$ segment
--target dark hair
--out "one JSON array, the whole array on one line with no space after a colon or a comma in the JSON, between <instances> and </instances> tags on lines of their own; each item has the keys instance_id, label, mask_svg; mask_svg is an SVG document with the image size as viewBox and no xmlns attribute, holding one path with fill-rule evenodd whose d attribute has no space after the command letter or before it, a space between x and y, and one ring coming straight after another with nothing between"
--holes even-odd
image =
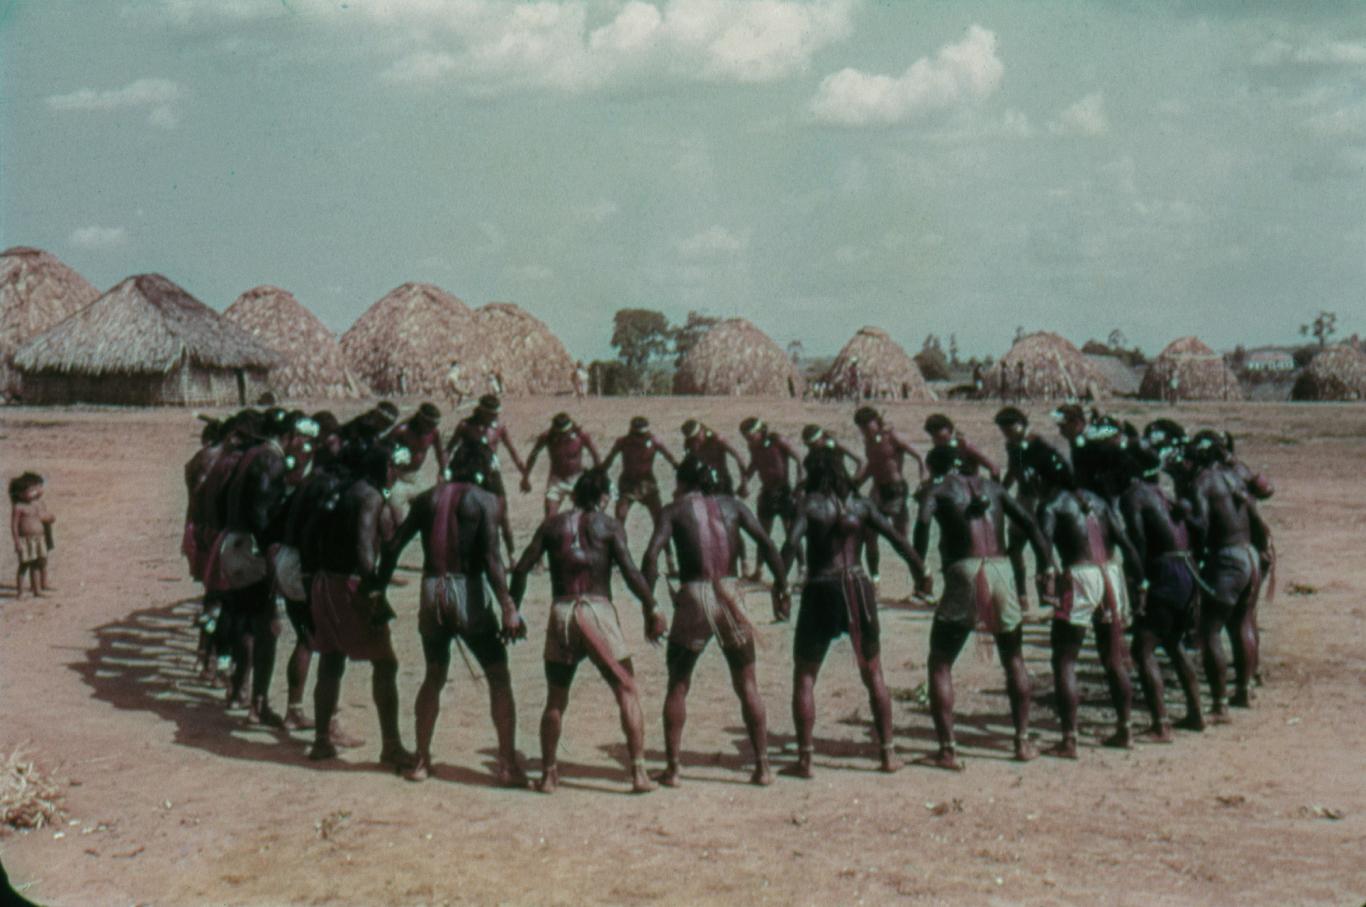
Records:
<instances>
[{"instance_id":1,"label":"dark hair","mask_svg":"<svg viewBox=\"0 0 1366 907\"><path fill-rule=\"evenodd\" d=\"M355 472L359 478L369 481L377 488L384 488L388 483L388 471L395 446L390 441L379 439L365 446L355 458Z\"/></svg>"},{"instance_id":2,"label":"dark hair","mask_svg":"<svg viewBox=\"0 0 1366 907\"><path fill-rule=\"evenodd\" d=\"M934 413L927 418L924 424L924 429L927 433L934 434L943 430L954 431L954 425L951 419L944 414L940 413Z\"/></svg>"},{"instance_id":3,"label":"dark hair","mask_svg":"<svg viewBox=\"0 0 1366 907\"><path fill-rule=\"evenodd\" d=\"M715 469L693 454L688 454L682 461L676 471L676 480L679 486L697 490L706 495L714 494L719 484L719 478Z\"/></svg>"},{"instance_id":4,"label":"dark hair","mask_svg":"<svg viewBox=\"0 0 1366 907\"><path fill-rule=\"evenodd\" d=\"M962 464L962 459L956 447L946 446L942 447L933 447L926 456L926 465L931 475L936 477L946 475L958 469Z\"/></svg>"},{"instance_id":5,"label":"dark hair","mask_svg":"<svg viewBox=\"0 0 1366 907\"><path fill-rule=\"evenodd\" d=\"M1046 485L1075 491L1075 482L1071 467L1058 451L1049 444L1031 444L1025 452L1024 461L1025 466L1036 474Z\"/></svg>"},{"instance_id":6,"label":"dark hair","mask_svg":"<svg viewBox=\"0 0 1366 907\"><path fill-rule=\"evenodd\" d=\"M635 416L630 421L629 429L633 432L642 432L649 429L650 425L649 420L643 416Z\"/></svg>"},{"instance_id":7,"label":"dark hair","mask_svg":"<svg viewBox=\"0 0 1366 907\"><path fill-rule=\"evenodd\" d=\"M1187 446L1188 456L1194 461L1202 465L1225 462L1228 456L1222 436L1219 432L1209 429L1198 431L1191 439Z\"/></svg>"},{"instance_id":8,"label":"dark hair","mask_svg":"<svg viewBox=\"0 0 1366 907\"><path fill-rule=\"evenodd\" d=\"M700 422L695 419L688 419L681 424L680 431L686 437L690 437L698 432L702 427Z\"/></svg>"},{"instance_id":9,"label":"dark hair","mask_svg":"<svg viewBox=\"0 0 1366 907\"><path fill-rule=\"evenodd\" d=\"M832 494L841 498L847 496L852 487L843 456L839 451L825 447L818 447L811 450L803 461L806 472L805 489L809 494Z\"/></svg>"},{"instance_id":10,"label":"dark hair","mask_svg":"<svg viewBox=\"0 0 1366 907\"><path fill-rule=\"evenodd\" d=\"M819 425L813 424L808 424L802 429L801 437L804 443L813 444L825 434L824 430Z\"/></svg>"},{"instance_id":11,"label":"dark hair","mask_svg":"<svg viewBox=\"0 0 1366 907\"><path fill-rule=\"evenodd\" d=\"M742 433L747 434L765 427L763 420L756 416L752 416L744 419L739 425L739 429Z\"/></svg>"},{"instance_id":12,"label":"dark hair","mask_svg":"<svg viewBox=\"0 0 1366 907\"><path fill-rule=\"evenodd\" d=\"M574 503L577 508L584 511L591 511L600 506L602 499L610 493L612 486L610 478L606 470L600 467L595 467L584 472L575 483L572 494Z\"/></svg>"},{"instance_id":13,"label":"dark hair","mask_svg":"<svg viewBox=\"0 0 1366 907\"><path fill-rule=\"evenodd\" d=\"M493 394L485 394L479 398L478 404L478 408L491 413L498 413L501 409L501 402L498 396Z\"/></svg>"},{"instance_id":14,"label":"dark hair","mask_svg":"<svg viewBox=\"0 0 1366 907\"><path fill-rule=\"evenodd\" d=\"M202 446L209 446L217 443L224 437L224 422L214 418L201 415L199 417L204 423L201 433L200 440Z\"/></svg>"},{"instance_id":15,"label":"dark hair","mask_svg":"<svg viewBox=\"0 0 1366 907\"><path fill-rule=\"evenodd\" d=\"M423 419L433 424L439 423L442 417L442 413L438 407L429 401L425 401L419 407L416 413L416 417Z\"/></svg>"},{"instance_id":16,"label":"dark hair","mask_svg":"<svg viewBox=\"0 0 1366 907\"><path fill-rule=\"evenodd\" d=\"M399 409L396 404L388 400L380 400L373 409L377 412L389 417L391 423L397 420L400 413Z\"/></svg>"},{"instance_id":17,"label":"dark hair","mask_svg":"<svg viewBox=\"0 0 1366 907\"><path fill-rule=\"evenodd\" d=\"M311 418L318 424L320 437L325 437L337 433L340 428L340 424L335 414L328 410L323 410L313 413Z\"/></svg>"},{"instance_id":18,"label":"dark hair","mask_svg":"<svg viewBox=\"0 0 1366 907\"><path fill-rule=\"evenodd\" d=\"M552 417L551 424L553 430L560 431L564 431L572 427L573 421L567 412L559 412Z\"/></svg>"},{"instance_id":19,"label":"dark hair","mask_svg":"<svg viewBox=\"0 0 1366 907\"><path fill-rule=\"evenodd\" d=\"M449 466L452 481L472 483L483 486L491 471L492 453L485 445L464 443L457 446L452 454Z\"/></svg>"},{"instance_id":20,"label":"dark hair","mask_svg":"<svg viewBox=\"0 0 1366 907\"><path fill-rule=\"evenodd\" d=\"M22 474L11 479L9 486L9 494L12 504L19 503L21 497L31 488L43 484L44 480L41 475L27 470Z\"/></svg>"},{"instance_id":21,"label":"dark hair","mask_svg":"<svg viewBox=\"0 0 1366 907\"><path fill-rule=\"evenodd\" d=\"M855 424L861 427L875 420L881 421L881 414L874 408L870 406L863 406L856 411L853 418Z\"/></svg>"},{"instance_id":22,"label":"dark hair","mask_svg":"<svg viewBox=\"0 0 1366 907\"><path fill-rule=\"evenodd\" d=\"M1005 428L1011 425L1017 425L1028 426L1028 419L1024 412L1013 406L1006 406L997 413L994 419L995 424L1001 428Z\"/></svg>"}]
</instances>

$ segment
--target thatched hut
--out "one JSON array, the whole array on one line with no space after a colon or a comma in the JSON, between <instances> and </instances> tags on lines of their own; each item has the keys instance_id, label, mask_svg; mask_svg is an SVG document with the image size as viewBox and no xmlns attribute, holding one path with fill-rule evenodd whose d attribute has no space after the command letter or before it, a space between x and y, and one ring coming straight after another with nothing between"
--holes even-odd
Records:
<instances>
[{"instance_id":1,"label":"thatched hut","mask_svg":"<svg viewBox=\"0 0 1366 907\"><path fill-rule=\"evenodd\" d=\"M721 321L707 331L685 355L674 377L674 392L680 394L724 396L801 396L805 380L782 349L754 325L745 319L734 318Z\"/></svg>"},{"instance_id":2,"label":"thatched hut","mask_svg":"<svg viewBox=\"0 0 1366 907\"><path fill-rule=\"evenodd\" d=\"M39 404L96 403L130 405L246 404L267 389L268 371L278 363L275 355L252 337L160 274L145 274L127 278L86 307L21 347L14 362L23 375L25 400Z\"/></svg>"},{"instance_id":3,"label":"thatched hut","mask_svg":"<svg viewBox=\"0 0 1366 907\"><path fill-rule=\"evenodd\" d=\"M1129 365L1121 356L1083 353L1084 358L1101 373L1111 393L1116 396L1134 398L1139 396L1143 375L1146 370L1143 366L1136 367Z\"/></svg>"},{"instance_id":4,"label":"thatched hut","mask_svg":"<svg viewBox=\"0 0 1366 907\"><path fill-rule=\"evenodd\" d=\"M988 371L986 378L986 391L989 395L1019 397L1034 399L1079 399L1104 396L1111 392L1104 376L1074 345L1055 333L1041 331L1025 335Z\"/></svg>"},{"instance_id":5,"label":"thatched hut","mask_svg":"<svg viewBox=\"0 0 1366 907\"><path fill-rule=\"evenodd\" d=\"M13 355L26 342L99 298L99 291L79 274L48 252L28 247L13 247L0 254L0 397L14 397L21 393L20 375L12 366Z\"/></svg>"},{"instance_id":6,"label":"thatched hut","mask_svg":"<svg viewBox=\"0 0 1366 907\"><path fill-rule=\"evenodd\" d=\"M442 395L451 362L460 361L465 377L482 376L481 351L473 312L461 300L437 286L423 283L406 283L391 291L369 308L340 339L341 347L351 368L378 394Z\"/></svg>"},{"instance_id":7,"label":"thatched hut","mask_svg":"<svg viewBox=\"0 0 1366 907\"><path fill-rule=\"evenodd\" d=\"M479 366L500 376L503 394L516 396L568 394L573 390L572 375L574 363L564 346L545 324L516 305L508 303L490 303L475 311L475 321L481 352ZM486 376L469 374L470 382L475 392L483 392L480 383L487 380Z\"/></svg>"},{"instance_id":8,"label":"thatched hut","mask_svg":"<svg viewBox=\"0 0 1366 907\"><path fill-rule=\"evenodd\" d=\"M865 325L846 343L822 378L830 392L838 396L865 399L890 399L929 401L936 399L914 359L883 330Z\"/></svg>"},{"instance_id":9,"label":"thatched hut","mask_svg":"<svg viewBox=\"0 0 1366 907\"><path fill-rule=\"evenodd\" d=\"M1151 400L1170 399L1173 376L1176 380L1176 394L1180 400L1242 400L1244 395L1236 375L1222 357L1197 337L1189 336L1172 341L1149 365L1143 377L1139 394L1141 398Z\"/></svg>"},{"instance_id":10,"label":"thatched hut","mask_svg":"<svg viewBox=\"0 0 1366 907\"><path fill-rule=\"evenodd\" d=\"M1296 380L1290 398L1299 401L1357 401L1366 399L1366 355L1349 344L1341 344L1326 349L1315 356Z\"/></svg>"},{"instance_id":11,"label":"thatched hut","mask_svg":"<svg viewBox=\"0 0 1366 907\"><path fill-rule=\"evenodd\" d=\"M269 382L271 390L278 398L301 399L349 399L368 396L368 391L351 372L335 335L289 292L273 286L262 285L243 293L224 313L224 317L251 334L279 356L281 364L271 372Z\"/></svg>"}]
</instances>

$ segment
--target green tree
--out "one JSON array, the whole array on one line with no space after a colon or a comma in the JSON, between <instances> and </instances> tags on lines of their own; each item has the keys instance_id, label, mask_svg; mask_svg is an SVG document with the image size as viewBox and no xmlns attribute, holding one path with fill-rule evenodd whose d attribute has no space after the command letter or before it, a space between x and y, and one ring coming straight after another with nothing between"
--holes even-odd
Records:
<instances>
[{"instance_id":1,"label":"green tree","mask_svg":"<svg viewBox=\"0 0 1366 907\"><path fill-rule=\"evenodd\" d=\"M622 386L620 392L641 389L645 376L651 365L668 354L670 349L672 334L667 318L660 312L644 309L623 309L616 312L613 319L613 332L610 343L617 352L618 359L623 367L623 374L615 376Z\"/></svg>"},{"instance_id":2,"label":"green tree","mask_svg":"<svg viewBox=\"0 0 1366 907\"><path fill-rule=\"evenodd\" d=\"M675 366L680 365L685 356L705 333L718 323L719 319L694 311L690 311L684 324L671 330L670 335L673 345Z\"/></svg>"},{"instance_id":3,"label":"green tree","mask_svg":"<svg viewBox=\"0 0 1366 907\"><path fill-rule=\"evenodd\" d=\"M1336 333L1336 313L1321 310L1313 321L1309 324L1300 325L1300 335L1305 336L1312 336L1316 338L1321 348L1326 346L1327 340L1332 334Z\"/></svg>"}]
</instances>

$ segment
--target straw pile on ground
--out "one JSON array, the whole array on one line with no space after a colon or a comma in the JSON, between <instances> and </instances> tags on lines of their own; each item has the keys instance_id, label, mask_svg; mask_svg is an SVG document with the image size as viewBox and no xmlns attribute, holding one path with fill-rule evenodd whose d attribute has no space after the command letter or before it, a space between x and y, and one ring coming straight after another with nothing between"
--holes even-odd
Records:
<instances>
[{"instance_id":1,"label":"straw pile on ground","mask_svg":"<svg viewBox=\"0 0 1366 907\"><path fill-rule=\"evenodd\" d=\"M481 351L481 366L500 376L504 395L516 396L565 394L573 391L572 376L574 363L563 345L545 324L516 305L508 303L489 303L476 311L475 320ZM470 374L471 384L478 385L486 376ZM485 388L475 387L475 392L483 392Z\"/></svg>"},{"instance_id":2,"label":"straw pile on ground","mask_svg":"<svg viewBox=\"0 0 1366 907\"><path fill-rule=\"evenodd\" d=\"M459 361L466 380L483 372L474 314L461 300L437 286L423 283L406 283L391 291L369 308L341 338L341 347L351 368L378 394L439 396L444 394L446 376L453 361Z\"/></svg>"},{"instance_id":3,"label":"straw pile on ground","mask_svg":"<svg viewBox=\"0 0 1366 907\"><path fill-rule=\"evenodd\" d=\"M0 834L17 829L39 829L52 824L63 815L61 789L55 781L41 772L32 760L19 749L14 749L0 765Z\"/></svg>"},{"instance_id":4,"label":"straw pile on ground","mask_svg":"<svg viewBox=\"0 0 1366 907\"><path fill-rule=\"evenodd\" d=\"M684 357L674 377L674 391L679 394L725 396L801 396L805 381L783 350L754 325L743 318L722 320L704 334Z\"/></svg>"},{"instance_id":5,"label":"straw pile on ground","mask_svg":"<svg viewBox=\"0 0 1366 907\"><path fill-rule=\"evenodd\" d=\"M8 397L20 392L20 376L12 367L13 354L26 342L97 299L100 292L75 271L47 252L29 247L13 247L0 254L0 396Z\"/></svg>"},{"instance_id":6,"label":"straw pile on ground","mask_svg":"<svg viewBox=\"0 0 1366 907\"><path fill-rule=\"evenodd\" d=\"M1171 342L1149 365L1144 375L1140 389L1140 397L1149 400L1169 399L1171 391L1170 384L1174 375L1177 380L1176 394L1180 400L1242 400L1243 393L1236 375L1223 358L1197 337L1189 336Z\"/></svg>"},{"instance_id":7,"label":"straw pile on ground","mask_svg":"<svg viewBox=\"0 0 1366 907\"><path fill-rule=\"evenodd\" d=\"M1075 346L1057 334L1049 332L1037 332L1023 336L986 375L986 392L991 395L1021 396L1032 399L1072 399L1095 398L1108 394L1110 389L1102 373L1083 356Z\"/></svg>"},{"instance_id":8,"label":"straw pile on ground","mask_svg":"<svg viewBox=\"0 0 1366 907\"><path fill-rule=\"evenodd\" d=\"M1317 354L1296 380L1290 398L1299 401L1357 401L1366 399L1366 355L1349 344L1341 344L1327 349Z\"/></svg>"},{"instance_id":9,"label":"straw pile on ground","mask_svg":"<svg viewBox=\"0 0 1366 907\"><path fill-rule=\"evenodd\" d=\"M866 325L858 331L840 351L823 378L829 390L837 396L877 399L896 399L918 401L932 401L936 398L915 361L885 331Z\"/></svg>"},{"instance_id":10,"label":"straw pile on ground","mask_svg":"<svg viewBox=\"0 0 1366 907\"><path fill-rule=\"evenodd\" d=\"M290 293L282 289L268 285L254 288L241 295L223 314L226 318L246 331L279 355L282 364L270 373L269 387L278 398L299 399L349 399L367 396L368 392L351 372L336 337Z\"/></svg>"}]
</instances>

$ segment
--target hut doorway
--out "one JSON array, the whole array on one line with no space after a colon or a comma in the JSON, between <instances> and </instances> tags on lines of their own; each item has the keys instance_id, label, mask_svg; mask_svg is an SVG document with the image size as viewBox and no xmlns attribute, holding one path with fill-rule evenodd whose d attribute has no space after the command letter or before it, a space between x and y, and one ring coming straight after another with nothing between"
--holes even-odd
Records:
<instances>
[{"instance_id":1,"label":"hut doorway","mask_svg":"<svg viewBox=\"0 0 1366 907\"><path fill-rule=\"evenodd\" d=\"M243 369L239 368L234 370L239 406L245 406L247 402L246 397L246 388L245 373Z\"/></svg>"}]
</instances>

